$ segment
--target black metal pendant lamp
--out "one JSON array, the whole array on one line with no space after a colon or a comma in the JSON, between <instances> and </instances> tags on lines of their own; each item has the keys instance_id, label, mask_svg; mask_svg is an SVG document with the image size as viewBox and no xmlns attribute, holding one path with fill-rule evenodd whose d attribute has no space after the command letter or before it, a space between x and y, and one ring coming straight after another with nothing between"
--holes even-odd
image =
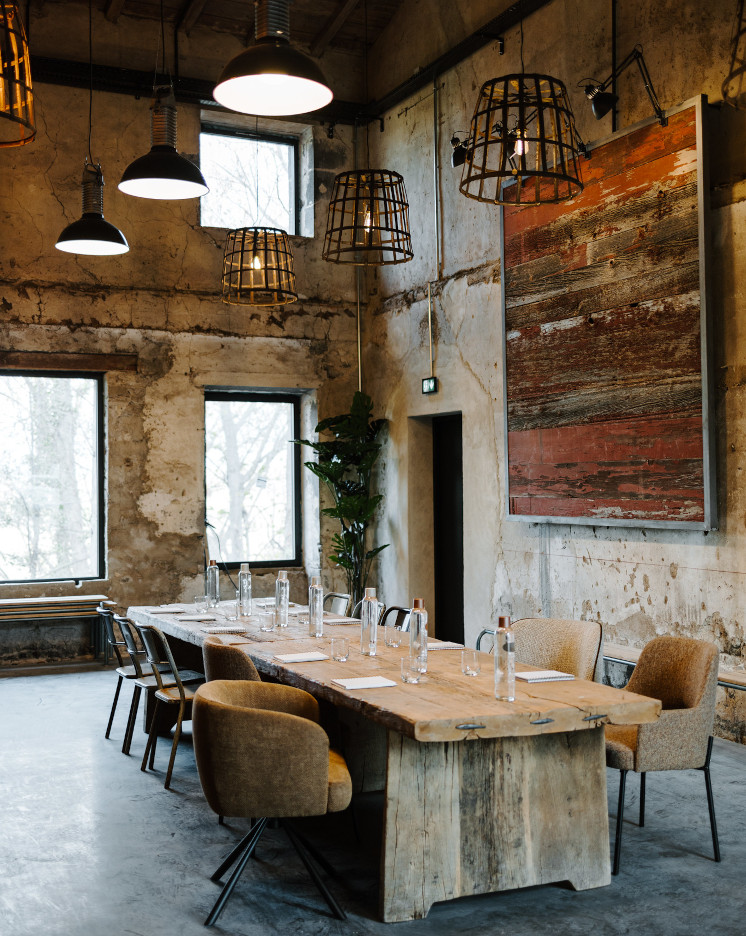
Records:
<instances>
[{"instance_id":1,"label":"black metal pendant lamp","mask_svg":"<svg viewBox=\"0 0 746 936\"><path fill-rule=\"evenodd\" d=\"M130 249L125 237L120 230L104 219L103 212L103 194L104 180L100 163L95 163L91 152L93 86L92 39L92 0L89 0L89 59L90 71L88 137L88 152L85 160L82 181L82 215L80 219L67 226L60 235L55 245L57 249L66 252L94 256L113 255L125 253Z\"/></svg>"},{"instance_id":2,"label":"black metal pendant lamp","mask_svg":"<svg viewBox=\"0 0 746 936\"><path fill-rule=\"evenodd\" d=\"M333 97L319 66L307 55L289 44L289 27L288 0L255 0L255 43L228 63L223 70L213 92L216 102L232 110L263 116L295 115L314 111L328 104Z\"/></svg>"}]
</instances>

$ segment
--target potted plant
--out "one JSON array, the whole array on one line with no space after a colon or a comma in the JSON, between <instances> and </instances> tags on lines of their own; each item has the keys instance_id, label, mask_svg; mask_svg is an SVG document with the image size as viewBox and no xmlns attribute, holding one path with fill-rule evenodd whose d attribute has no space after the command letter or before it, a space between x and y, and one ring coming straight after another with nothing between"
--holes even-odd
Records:
<instances>
[{"instance_id":1,"label":"potted plant","mask_svg":"<svg viewBox=\"0 0 746 936\"><path fill-rule=\"evenodd\" d=\"M371 473L383 445L376 440L387 420L371 418L373 406L371 398L358 390L354 395L349 412L322 420L316 427L317 434L332 433L334 441L295 440L297 444L307 445L315 451L318 457L318 462L305 462L305 466L326 484L334 500L334 506L322 510L324 515L338 519L341 525L341 532L334 535L332 542L334 551L328 558L345 570L348 590L353 600L353 606L362 599L373 560L388 544L366 551L366 533L376 509L383 498L382 494L371 494Z\"/></svg>"}]
</instances>

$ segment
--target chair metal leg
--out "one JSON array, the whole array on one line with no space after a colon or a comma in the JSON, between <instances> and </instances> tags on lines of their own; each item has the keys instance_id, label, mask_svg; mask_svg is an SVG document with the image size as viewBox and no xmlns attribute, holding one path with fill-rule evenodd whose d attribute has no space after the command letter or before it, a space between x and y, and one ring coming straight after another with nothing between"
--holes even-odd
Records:
<instances>
[{"instance_id":1,"label":"chair metal leg","mask_svg":"<svg viewBox=\"0 0 746 936\"><path fill-rule=\"evenodd\" d=\"M141 687L137 685L134 688L127 725L122 747L122 753L129 754L132 741L141 691Z\"/></svg>"},{"instance_id":2,"label":"chair metal leg","mask_svg":"<svg viewBox=\"0 0 746 936\"><path fill-rule=\"evenodd\" d=\"M324 883L315 867L314 866L310 857L291 825L286 822L281 820L281 824L285 830L291 842L317 887L336 919L347 920L346 915Z\"/></svg>"},{"instance_id":3,"label":"chair metal leg","mask_svg":"<svg viewBox=\"0 0 746 936\"><path fill-rule=\"evenodd\" d=\"M169 790L175 758L182 727L182 723L185 712L185 706L183 701L179 704L179 709L171 751L164 787Z\"/></svg>"},{"instance_id":4,"label":"chair metal leg","mask_svg":"<svg viewBox=\"0 0 746 936\"><path fill-rule=\"evenodd\" d=\"M339 878L338 872L307 838L300 833L297 828L293 827L293 832L304 848L312 857L321 868L331 877L337 879ZM288 824L286 821L284 824L286 828Z\"/></svg>"},{"instance_id":5,"label":"chair metal leg","mask_svg":"<svg viewBox=\"0 0 746 936\"><path fill-rule=\"evenodd\" d=\"M212 926L216 922L222 911L247 863L264 828L267 820L264 818L259 820L240 844L242 846L249 840L240 856L233 872L205 921L205 926ZM216 879L214 874L212 879Z\"/></svg>"},{"instance_id":6,"label":"chair metal leg","mask_svg":"<svg viewBox=\"0 0 746 936\"><path fill-rule=\"evenodd\" d=\"M252 848L252 852L267 823L267 818L262 818L253 823L249 831L234 848L211 877L211 881L219 881L223 874L227 871L242 852L246 848L253 842Z\"/></svg>"},{"instance_id":7,"label":"chair metal leg","mask_svg":"<svg viewBox=\"0 0 746 936\"><path fill-rule=\"evenodd\" d=\"M709 814L714 853L714 861L720 862L721 858L714 806L714 800L713 796L710 772L710 760L713 743L713 737L708 738L708 745L705 764L702 768L705 778Z\"/></svg>"},{"instance_id":8,"label":"chair metal leg","mask_svg":"<svg viewBox=\"0 0 746 936\"><path fill-rule=\"evenodd\" d=\"M109 737L120 692L123 679L123 677L118 674L118 680L107 726L105 734L105 738L108 739Z\"/></svg>"},{"instance_id":9,"label":"chair metal leg","mask_svg":"<svg viewBox=\"0 0 746 936\"><path fill-rule=\"evenodd\" d=\"M639 827L644 827L645 811L646 778L646 773L642 772L640 775L640 800L639 823Z\"/></svg>"},{"instance_id":10,"label":"chair metal leg","mask_svg":"<svg viewBox=\"0 0 746 936\"><path fill-rule=\"evenodd\" d=\"M621 846L625 791L627 770L620 770L620 777L618 807L616 825L616 829L612 875L617 875L619 871Z\"/></svg>"},{"instance_id":11,"label":"chair metal leg","mask_svg":"<svg viewBox=\"0 0 746 936\"><path fill-rule=\"evenodd\" d=\"M153 769L154 754L157 741L157 716L160 700L156 699L152 715L151 724L145 749L141 765L141 770L145 772L149 756L150 754L150 768Z\"/></svg>"}]
</instances>

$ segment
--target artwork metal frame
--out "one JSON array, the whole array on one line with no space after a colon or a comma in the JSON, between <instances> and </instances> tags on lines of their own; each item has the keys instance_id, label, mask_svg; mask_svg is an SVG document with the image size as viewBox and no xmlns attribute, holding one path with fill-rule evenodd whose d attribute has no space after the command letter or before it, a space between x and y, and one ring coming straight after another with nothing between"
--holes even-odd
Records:
<instances>
[{"instance_id":1,"label":"artwork metal frame","mask_svg":"<svg viewBox=\"0 0 746 936\"><path fill-rule=\"evenodd\" d=\"M585 191L571 201L555 205L500 209L506 518L513 521L650 528L707 530L717 528L716 474L713 415L713 372L709 338L711 303L708 296L709 186L706 147L707 98L701 95L665 112L669 120L665 128L653 117L588 145Z\"/></svg>"}]
</instances>

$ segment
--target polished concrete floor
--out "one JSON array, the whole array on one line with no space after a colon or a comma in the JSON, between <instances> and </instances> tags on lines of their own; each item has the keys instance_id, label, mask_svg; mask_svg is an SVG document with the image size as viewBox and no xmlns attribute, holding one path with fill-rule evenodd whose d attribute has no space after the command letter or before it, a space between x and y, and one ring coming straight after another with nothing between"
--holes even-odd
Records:
<instances>
[{"instance_id":1,"label":"polished concrete floor","mask_svg":"<svg viewBox=\"0 0 746 936\"><path fill-rule=\"evenodd\" d=\"M154 774L139 771L145 738L138 730L129 759L120 750L130 690L125 686L110 741L103 738L115 682L112 671L0 679L0 935L19 936L196 936L207 932L201 925L218 892L208 877L247 825L234 820L221 827L202 798L189 738L180 746L171 792L162 788L168 744L161 741ZM306 822L305 831L319 841L342 875L331 887L349 915L346 923L332 919L281 831L268 831L213 932L217 934L348 936L389 933L494 936L572 936L578 934L660 936L745 936L746 922L746 747L716 740L713 761L713 780L723 856L722 864L713 863L703 778L700 771L650 775L646 827L636 827L637 779L630 777L622 872L608 887L578 893L559 885L457 900L434 906L426 920L386 925L377 921L377 849L380 839L380 798L362 797L358 810L362 844L356 840L349 814ZM618 776L609 774L610 813L614 814Z\"/></svg>"}]
</instances>

